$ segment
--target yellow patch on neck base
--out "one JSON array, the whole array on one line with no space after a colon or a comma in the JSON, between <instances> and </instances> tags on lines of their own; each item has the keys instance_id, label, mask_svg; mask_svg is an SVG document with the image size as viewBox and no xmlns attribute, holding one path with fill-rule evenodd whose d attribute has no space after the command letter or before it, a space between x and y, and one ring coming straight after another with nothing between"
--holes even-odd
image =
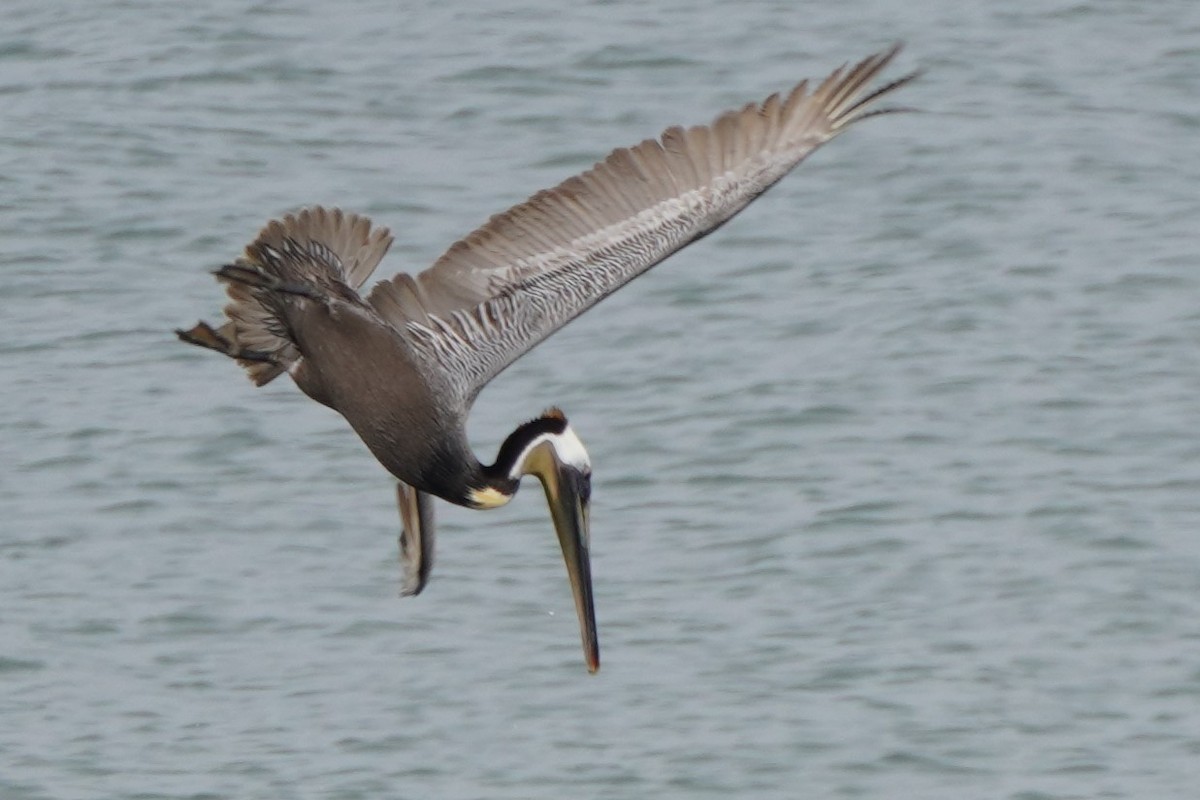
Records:
<instances>
[{"instance_id":1,"label":"yellow patch on neck base","mask_svg":"<svg viewBox=\"0 0 1200 800\"><path fill-rule=\"evenodd\" d=\"M512 499L512 495L506 494L492 487L486 487L482 489L470 489L469 496L471 502L476 508L485 509L495 508L505 505Z\"/></svg>"}]
</instances>

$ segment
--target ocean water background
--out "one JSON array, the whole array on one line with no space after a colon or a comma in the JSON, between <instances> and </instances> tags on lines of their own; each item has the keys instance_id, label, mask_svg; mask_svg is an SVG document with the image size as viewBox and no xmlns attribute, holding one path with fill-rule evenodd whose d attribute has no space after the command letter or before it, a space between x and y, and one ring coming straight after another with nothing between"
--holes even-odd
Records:
<instances>
[{"instance_id":1,"label":"ocean water background","mask_svg":"<svg viewBox=\"0 0 1200 800\"><path fill-rule=\"evenodd\" d=\"M0 6L0 791L3 800L352 798L1193 798L1200 783L1200 287L1196 272L1200 210L1200 6L1190 0L1085 2L518 2L172 3L16 1ZM830 145L730 225L631 285L520 361L481 396L470 430L485 461L512 427L553 403L566 409L594 458L593 556L604 669L587 676L561 561L537 487L487 515L439 505L439 561L426 594L400 601L392 483L341 420L285 382L255 391L228 361L176 343L170 330L217 314L223 298L207 271L233 257L268 218L318 202L368 213L398 235L380 274L420 269L491 214L673 123L693 124L900 40L908 44L893 74L920 67L924 76L897 99L925 112L870 121Z\"/></svg>"}]
</instances>

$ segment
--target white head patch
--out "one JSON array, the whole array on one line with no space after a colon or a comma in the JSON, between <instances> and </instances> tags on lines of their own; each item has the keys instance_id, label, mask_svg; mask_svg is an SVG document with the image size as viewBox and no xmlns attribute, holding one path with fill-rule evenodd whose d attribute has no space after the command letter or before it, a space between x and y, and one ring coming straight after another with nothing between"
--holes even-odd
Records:
<instances>
[{"instance_id":1,"label":"white head patch","mask_svg":"<svg viewBox=\"0 0 1200 800\"><path fill-rule=\"evenodd\" d=\"M531 440L514 462L511 478L520 479L526 460L532 451L544 444L551 444L559 461L570 466L586 474L590 473L591 468L590 459L581 441L568 424L561 433L544 433Z\"/></svg>"},{"instance_id":2,"label":"white head patch","mask_svg":"<svg viewBox=\"0 0 1200 800\"><path fill-rule=\"evenodd\" d=\"M574 467L583 472L589 472L591 467L589 456L581 441L568 424L560 435L549 437L561 461Z\"/></svg>"}]
</instances>

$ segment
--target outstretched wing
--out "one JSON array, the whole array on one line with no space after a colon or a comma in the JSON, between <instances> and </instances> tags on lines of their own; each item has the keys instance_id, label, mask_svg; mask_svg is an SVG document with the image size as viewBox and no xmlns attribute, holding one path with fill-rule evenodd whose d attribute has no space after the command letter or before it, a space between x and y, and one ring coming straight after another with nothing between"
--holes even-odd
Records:
<instances>
[{"instance_id":1,"label":"outstretched wing","mask_svg":"<svg viewBox=\"0 0 1200 800\"><path fill-rule=\"evenodd\" d=\"M689 243L715 230L798 165L808 154L858 120L887 111L869 109L873 102L916 77L911 74L868 92L868 84L890 63L900 48L896 46L832 73L811 94L803 81L785 97L777 95L720 116L710 126L668 128L659 139L616 150L591 169L500 214L450 248L435 264L415 277L403 273L376 285L367 300L389 321L404 332L418 352L451 375L454 386L468 404L489 380L542 340L612 292Z\"/></svg>"}]
</instances>

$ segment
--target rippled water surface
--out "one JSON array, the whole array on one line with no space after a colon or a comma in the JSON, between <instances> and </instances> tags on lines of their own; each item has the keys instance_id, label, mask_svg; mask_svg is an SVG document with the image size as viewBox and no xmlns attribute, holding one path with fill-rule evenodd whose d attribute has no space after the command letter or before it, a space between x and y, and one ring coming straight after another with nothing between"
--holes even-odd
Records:
<instances>
[{"instance_id":1,"label":"rippled water surface","mask_svg":"<svg viewBox=\"0 0 1200 800\"><path fill-rule=\"evenodd\" d=\"M1087 2L524 2L166 3L14 1L0 8L0 798L15 800L90 798L1013 798L1192 798L1200 781L1200 281L1197 276L1200 164L1200 7L1192 0ZM222 294L206 271L232 258L267 218L312 203L368 212L398 234L383 273L421 268L488 215L672 123L695 123L898 40L908 42L898 68L925 71L901 99L926 113L875 119L829 146L731 225L635 283L518 363L481 396L470 429L485 460L514 425L552 403L566 408L594 458L593 559L605 668L585 674L570 595L543 501L531 486L508 508L484 514L439 505L439 562L427 593L400 601L392 483L342 421L283 381L254 391L230 362L176 343L170 329L217 313Z\"/></svg>"}]
</instances>

